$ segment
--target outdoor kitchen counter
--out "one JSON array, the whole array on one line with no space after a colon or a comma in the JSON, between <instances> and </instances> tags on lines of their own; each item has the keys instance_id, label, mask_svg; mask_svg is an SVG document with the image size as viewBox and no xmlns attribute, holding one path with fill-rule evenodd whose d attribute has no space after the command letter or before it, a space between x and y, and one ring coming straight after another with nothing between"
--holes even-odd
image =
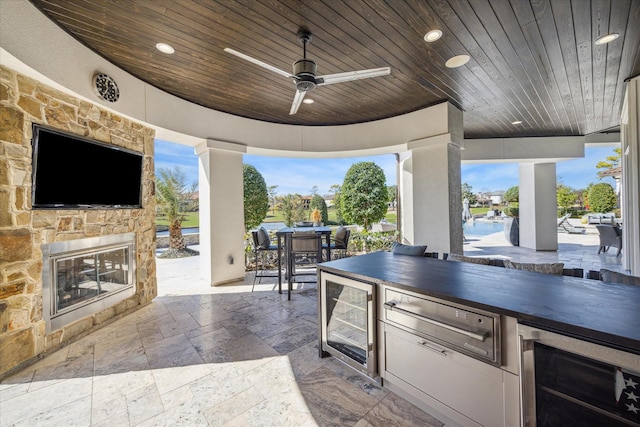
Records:
<instances>
[{"instance_id":1,"label":"outdoor kitchen counter","mask_svg":"<svg viewBox=\"0 0 640 427\"><path fill-rule=\"evenodd\" d=\"M543 274L461 262L454 262L416 256L396 255L389 252L376 252L319 264L318 269L355 279L398 288L516 318L521 322L551 330L566 335L640 354L640 286L605 283L601 281Z\"/></svg>"}]
</instances>

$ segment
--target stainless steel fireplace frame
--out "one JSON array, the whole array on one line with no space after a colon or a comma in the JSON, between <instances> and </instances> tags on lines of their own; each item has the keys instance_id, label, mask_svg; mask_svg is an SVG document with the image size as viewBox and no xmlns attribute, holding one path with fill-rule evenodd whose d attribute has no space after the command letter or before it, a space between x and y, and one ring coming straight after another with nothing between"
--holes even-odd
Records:
<instances>
[{"instance_id":1,"label":"stainless steel fireplace frame","mask_svg":"<svg viewBox=\"0 0 640 427\"><path fill-rule=\"evenodd\" d=\"M46 325L46 333L48 334L66 325L110 307L134 295L136 291L136 243L135 232L56 242L42 245L43 263L43 315ZM88 299L56 312L56 298L54 294L57 290L54 282L56 277L56 261L73 258L82 255L90 255L102 253L121 248L128 248L128 258L126 262L128 266L127 277L127 284L120 289Z\"/></svg>"}]
</instances>

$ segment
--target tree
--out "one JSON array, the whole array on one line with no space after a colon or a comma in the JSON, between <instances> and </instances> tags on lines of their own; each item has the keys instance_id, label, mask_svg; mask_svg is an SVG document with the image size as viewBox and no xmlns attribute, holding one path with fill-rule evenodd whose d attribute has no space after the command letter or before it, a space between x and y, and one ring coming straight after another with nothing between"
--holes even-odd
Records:
<instances>
[{"instance_id":1,"label":"tree","mask_svg":"<svg viewBox=\"0 0 640 427\"><path fill-rule=\"evenodd\" d=\"M186 247L182 233L182 229L181 225L185 218L184 212L191 202L193 193L196 191L197 183L193 183L190 188L188 187L185 173L177 166L173 169L169 169L163 168L158 170L156 181L156 197L158 208L165 216L169 224L169 248L176 250L184 250Z\"/></svg>"},{"instance_id":2,"label":"tree","mask_svg":"<svg viewBox=\"0 0 640 427\"><path fill-rule=\"evenodd\" d=\"M505 214L512 217L517 218L519 217L519 186L512 186L506 191L503 197L504 201L509 204L504 210Z\"/></svg>"},{"instance_id":3,"label":"tree","mask_svg":"<svg viewBox=\"0 0 640 427\"><path fill-rule=\"evenodd\" d=\"M575 202L581 207L582 207L586 206L587 192L586 190L574 190L574 194L576 195L576 199Z\"/></svg>"},{"instance_id":4,"label":"tree","mask_svg":"<svg viewBox=\"0 0 640 427\"><path fill-rule=\"evenodd\" d=\"M244 215L245 229L247 231L260 225L267 215L269 199L266 184L260 172L252 165L244 164L243 169L244 199Z\"/></svg>"},{"instance_id":5,"label":"tree","mask_svg":"<svg viewBox=\"0 0 640 427\"><path fill-rule=\"evenodd\" d=\"M562 215L566 214L568 210L576 201L577 197L575 193L571 188L567 186L562 184L558 184L556 193L557 197L557 205L562 208Z\"/></svg>"},{"instance_id":6,"label":"tree","mask_svg":"<svg viewBox=\"0 0 640 427\"><path fill-rule=\"evenodd\" d=\"M317 194L315 194L312 198L309 205L310 212L317 208L320 212L321 216L321 220L324 224L328 224L328 211L326 203L323 197Z\"/></svg>"},{"instance_id":7,"label":"tree","mask_svg":"<svg viewBox=\"0 0 640 427\"><path fill-rule=\"evenodd\" d=\"M620 147L616 147L614 150L615 154L606 157L606 160L600 161L597 163L596 168L605 170L598 172L598 174L601 180L603 177L602 173L608 170L614 169L614 168L618 167L620 160L622 151Z\"/></svg>"},{"instance_id":8,"label":"tree","mask_svg":"<svg viewBox=\"0 0 640 427\"><path fill-rule=\"evenodd\" d=\"M503 197L504 201L508 203L515 203L519 202L519 187L517 186L513 186L506 190Z\"/></svg>"},{"instance_id":9,"label":"tree","mask_svg":"<svg viewBox=\"0 0 640 427\"><path fill-rule=\"evenodd\" d=\"M615 208L617 200L614 189L609 183L598 183L590 186L588 193L588 200L591 212L606 213L611 211Z\"/></svg>"},{"instance_id":10,"label":"tree","mask_svg":"<svg viewBox=\"0 0 640 427\"><path fill-rule=\"evenodd\" d=\"M277 191L278 185L271 185L273 186L268 186L267 190L269 195L269 199L272 205L272 213L275 214L276 201Z\"/></svg>"},{"instance_id":11,"label":"tree","mask_svg":"<svg viewBox=\"0 0 640 427\"><path fill-rule=\"evenodd\" d=\"M335 210L336 216L336 222L339 224L343 224L345 223L344 219L342 215L341 202L340 200L341 196L341 186L338 184L334 184L329 188L329 192L334 193L333 204Z\"/></svg>"},{"instance_id":12,"label":"tree","mask_svg":"<svg viewBox=\"0 0 640 427\"><path fill-rule=\"evenodd\" d=\"M294 222L304 220L304 213L302 197L298 194L288 194L280 198L279 206L282 213L285 224L290 228Z\"/></svg>"},{"instance_id":13,"label":"tree","mask_svg":"<svg viewBox=\"0 0 640 427\"><path fill-rule=\"evenodd\" d=\"M397 206L397 187L396 185L392 185L387 187L388 197L388 202L391 207L395 210Z\"/></svg>"},{"instance_id":14,"label":"tree","mask_svg":"<svg viewBox=\"0 0 640 427\"><path fill-rule=\"evenodd\" d=\"M467 199L470 205L477 203L477 196L473 193L471 184L466 183L462 183L461 187L462 195L462 199Z\"/></svg>"},{"instance_id":15,"label":"tree","mask_svg":"<svg viewBox=\"0 0 640 427\"><path fill-rule=\"evenodd\" d=\"M346 174L342 187L340 201L342 213L347 222L362 225L367 231L373 223L383 219L387 211L387 202L388 198L385 175L382 169L373 162L361 162L353 164Z\"/></svg>"},{"instance_id":16,"label":"tree","mask_svg":"<svg viewBox=\"0 0 640 427\"><path fill-rule=\"evenodd\" d=\"M311 195L313 196L317 195L318 191L318 187L319 186L315 185L313 187L312 185L311 191Z\"/></svg>"}]
</instances>

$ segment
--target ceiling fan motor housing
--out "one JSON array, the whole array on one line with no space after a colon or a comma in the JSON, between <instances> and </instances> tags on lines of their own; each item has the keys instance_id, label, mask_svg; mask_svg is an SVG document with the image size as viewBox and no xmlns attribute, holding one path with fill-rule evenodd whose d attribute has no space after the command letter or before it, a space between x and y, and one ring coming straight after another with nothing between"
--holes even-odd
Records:
<instances>
[{"instance_id":1,"label":"ceiling fan motor housing","mask_svg":"<svg viewBox=\"0 0 640 427\"><path fill-rule=\"evenodd\" d=\"M300 59L293 64L293 73L296 78L296 83L295 83L297 90L302 91L310 91L316 87L316 81L315 77L317 69L317 65L313 60L307 59Z\"/></svg>"}]
</instances>

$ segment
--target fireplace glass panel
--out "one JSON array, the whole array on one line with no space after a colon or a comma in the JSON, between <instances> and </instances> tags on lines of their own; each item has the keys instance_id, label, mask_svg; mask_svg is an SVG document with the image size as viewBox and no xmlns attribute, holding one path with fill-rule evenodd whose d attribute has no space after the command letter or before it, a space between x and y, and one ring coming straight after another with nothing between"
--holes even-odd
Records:
<instances>
[{"instance_id":1,"label":"fireplace glass panel","mask_svg":"<svg viewBox=\"0 0 640 427\"><path fill-rule=\"evenodd\" d=\"M121 247L100 252L78 255L71 257L60 258L55 260L55 274L57 286L55 296L54 315L74 306L96 298L106 293L115 292L130 286L129 264L129 247Z\"/></svg>"}]
</instances>

